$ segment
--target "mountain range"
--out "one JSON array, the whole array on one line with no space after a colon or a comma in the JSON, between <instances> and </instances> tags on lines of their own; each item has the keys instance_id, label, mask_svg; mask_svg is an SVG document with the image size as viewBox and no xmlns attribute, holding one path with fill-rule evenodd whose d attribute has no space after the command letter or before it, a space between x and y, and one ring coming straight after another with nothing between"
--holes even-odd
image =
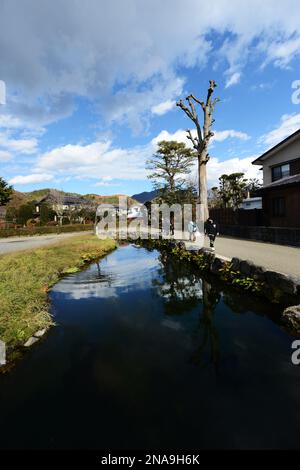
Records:
<instances>
[{"instance_id":1,"label":"mountain range","mask_svg":"<svg viewBox=\"0 0 300 470\"><path fill-rule=\"evenodd\" d=\"M157 190L152 190L154 191L147 191L132 195L131 198L143 204L148 201L150 201L154 199L157 195Z\"/></svg>"},{"instance_id":2,"label":"mountain range","mask_svg":"<svg viewBox=\"0 0 300 470\"><path fill-rule=\"evenodd\" d=\"M127 197L128 206L131 206L137 203L137 202L143 204L147 201L151 201L153 199L157 196L157 190L150 191L146 191L129 196L120 194L108 195L101 195L92 193L83 195L82 194L65 192L60 190L56 190L64 196L75 196L84 200L90 200L97 203L117 204L119 201L119 197L123 196ZM42 189L36 190L29 192L21 192L14 190L12 197L10 201L5 207L11 207L18 208L23 205L32 201L38 201L49 194L55 189L51 188L44 188Z\"/></svg>"},{"instance_id":3,"label":"mountain range","mask_svg":"<svg viewBox=\"0 0 300 470\"><path fill-rule=\"evenodd\" d=\"M49 194L54 190L51 188L45 188L43 189L37 190L29 192L21 192L14 190L12 197L6 207L11 207L18 208L23 205L32 201L38 201ZM82 198L83 202L89 200L98 203L117 204L119 200L119 196L123 196L127 197L128 205L129 206L136 204L137 200L129 196L125 195L118 194L105 196L96 194L91 194L81 195L83 194L65 192L60 190L56 190L63 196L75 196L78 198Z\"/></svg>"}]
</instances>

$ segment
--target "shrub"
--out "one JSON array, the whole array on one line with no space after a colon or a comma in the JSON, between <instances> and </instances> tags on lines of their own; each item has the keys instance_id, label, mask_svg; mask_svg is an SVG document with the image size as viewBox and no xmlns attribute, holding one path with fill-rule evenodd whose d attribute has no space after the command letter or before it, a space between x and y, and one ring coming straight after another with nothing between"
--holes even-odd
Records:
<instances>
[{"instance_id":1,"label":"shrub","mask_svg":"<svg viewBox=\"0 0 300 470\"><path fill-rule=\"evenodd\" d=\"M230 283L234 286L244 288L242 289L248 290L255 293L260 293L262 289L263 285L262 283L257 281L251 277L245 276L238 270L232 270L232 263L227 262L219 269L219 273L222 280L228 283Z\"/></svg>"},{"instance_id":2,"label":"shrub","mask_svg":"<svg viewBox=\"0 0 300 470\"><path fill-rule=\"evenodd\" d=\"M25 227L0 229L0 237L20 236L25 235L40 235L50 233L63 233L76 232L89 231L93 230L94 226L93 224L79 224L59 226L60 225L53 226L52 224L45 226L39 226Z\"/></svg>"},{"instance_id":3,"label":"shrub","mask_svg":"<svg viewBox=\"0 0 300 470\"><path fill-rule=\"evenodd\" d=\"M31 218L27 220L26 225L29 228L33 227L37 225L38 225L38 221L36 219L32 218Z\"/></svg>"}]
</instances>

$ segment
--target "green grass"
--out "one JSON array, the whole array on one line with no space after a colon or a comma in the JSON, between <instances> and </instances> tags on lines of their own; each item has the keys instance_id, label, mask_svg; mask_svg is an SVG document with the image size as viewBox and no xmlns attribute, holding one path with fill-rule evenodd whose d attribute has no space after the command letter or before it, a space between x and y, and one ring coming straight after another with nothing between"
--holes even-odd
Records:
<instances>
[{"instance_id":1,"label":"green grass","mask_svg":"<svg viewBox=\"0 0 300 470\"><path fill-rule=\"evenodd\" d=\"M10 254L0 256L0 339L6 342L9 347L15 347L23 343L38 330L50 326L53 322L49 313L48 291L64 274L76 272L89 262L102 256L115 248L116 244L114 240L101 240L93 235L81 235L47 247Z\"/></svg>"}]
</instances>

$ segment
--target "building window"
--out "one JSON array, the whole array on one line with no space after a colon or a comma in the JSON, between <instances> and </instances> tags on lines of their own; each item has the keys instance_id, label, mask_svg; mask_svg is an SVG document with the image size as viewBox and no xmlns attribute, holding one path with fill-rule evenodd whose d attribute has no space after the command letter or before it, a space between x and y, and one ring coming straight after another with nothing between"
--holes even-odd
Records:
<instances>
[{"instance_id":1,"label":"building window","mask_svg":"<svg viewBox=\"0 0 300 470\"><path fill-rule=\"evenodd\" d=\"M280 198L276 198L272 199L272 213L274 217L284 217L285 215L285 199L282 197L278 197Z\"/></svg>"},{"instance_id":2,"label":"building window","mask_svg":"<svg viewBox=\"0 0 300 470\"><path fill-rule=\"evenodd\" d=\"M290 164L284 164L272 168L272 181L276 181L285 177L290 176Z\"/></svg>"}]
</instances>

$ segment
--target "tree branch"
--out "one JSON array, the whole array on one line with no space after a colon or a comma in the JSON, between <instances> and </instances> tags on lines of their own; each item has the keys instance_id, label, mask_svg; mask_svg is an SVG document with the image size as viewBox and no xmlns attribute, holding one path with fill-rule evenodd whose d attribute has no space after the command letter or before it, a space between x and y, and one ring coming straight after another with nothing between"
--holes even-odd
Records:
<instances>
[{"instance_id":1,"label":"tree branch","mask_svg":"<svg viewBox=\"0 0 300 470\"><path fill-rule=\"evenodd\" d=\"M180 107L187 115L190 119L194 121L194 118L191 112L184 104L182 100L180 100L180 101L176 103L176 106Z\"/></svg>"},{"instance_id":2,"label":"tree branch","mask_svg":"<svg viewBox=\"0 0 300 470\"><path fill-rule=\"evenodd\" d=\"M186 99L188 102L192 111L193 119L195 120L197 119L197 115L194 105L192 101L192 95L189 95Z\"/></svg>"},{"instance_id":3,"label":"tree branch","mask_svg":"<svg viewBox=\"0 0 300 470\"><path fill-rule=\"evenodd\" d=\"M210 86L209 86L207 95L206 106L209 106L211 100L211 96L214 91L214 90L216 87L217 86L215 81L214 80L210 80L209 82Z\"/></svg>"},{"instance_id":4,"label":"tree branch","mask_svg":"<svg viewBox=\"0 0 300 470\"><path fill-rule=\"evenodd\" d=\"M197 137L195 138L193 138L191 131L192 130L187 129L186 132L188 133L187 138L192 141L193 146L197 151L198 149L199 141Z\"/></svg>"},{"instance_id":5,"label":"tree branch","mask_svg":"<svg viewBox=\"0 0 300 470\"><path fill-rule=\"evenodd\" d=\"M191 97L196 103L200 104L204 112L205 108L205 103L197 98L192 94L190 95Z\"/></svg>"}]
</instances>

